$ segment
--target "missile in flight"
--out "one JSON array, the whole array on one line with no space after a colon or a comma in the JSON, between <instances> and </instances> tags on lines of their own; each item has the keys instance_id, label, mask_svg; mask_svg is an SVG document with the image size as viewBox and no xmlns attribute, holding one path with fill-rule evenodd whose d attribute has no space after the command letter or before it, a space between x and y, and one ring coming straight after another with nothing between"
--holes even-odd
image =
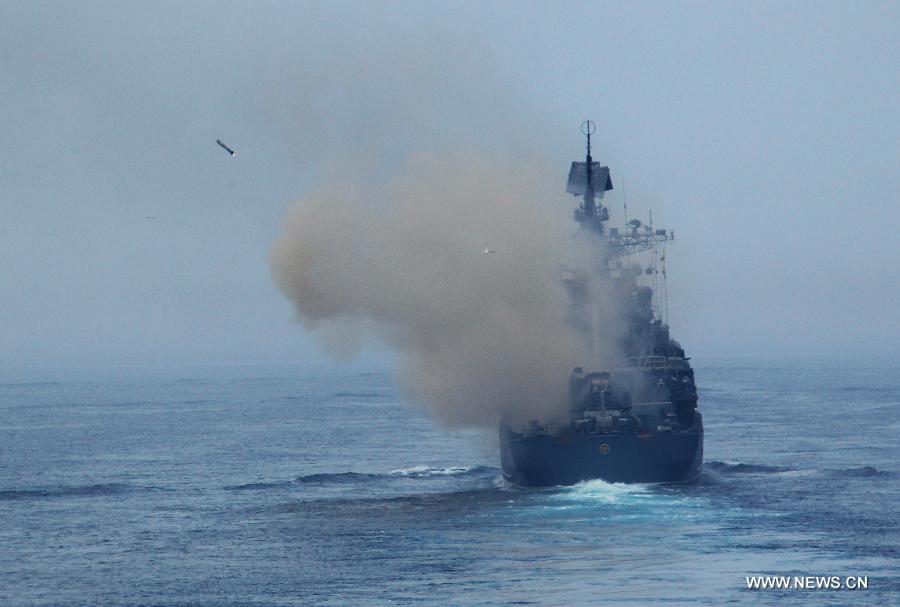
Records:
<instances>
[{"instance_id":1,"label":"missile in flight","mask_svg":"<svg viewBox=\"0 0 900 607\"><path fill-rule=\"evenodd\" d=\"M235 156L236 152L230 148L220 140L218 139L217 138L216 143L229 153L232 157Z\"/></svg>"}]
</instances>

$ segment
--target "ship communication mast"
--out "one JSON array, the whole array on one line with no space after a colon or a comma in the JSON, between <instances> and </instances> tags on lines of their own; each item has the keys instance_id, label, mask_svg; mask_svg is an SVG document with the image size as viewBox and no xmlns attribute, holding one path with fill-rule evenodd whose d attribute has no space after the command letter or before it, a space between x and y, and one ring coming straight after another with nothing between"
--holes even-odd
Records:
<instances>
[{"instance_id":1,"label":"ship communication mast","mask_svg":"<svg viewBox=\"0 0 900 607\"><path fill-rule=\"evenodd\" d=\"M583 227L603 235L607 250L607 259L609 260L652 249L658 245L674 239L674 232L662 229L655 229L650 225L644 225L639 219L631 219L624 228L605 228L604 223L609 220L609 211L601 202L605 192L613 189L609 168L593 160L591 153L591 135L596 132L596 125L590 120L585 120L581 126L581 131L586 137L586 146L587 150L585 162L572 162L565 192L582 197L582 204L574 211L574 219Z\"/></svg>"},{"instance_id":2,"label":"ship communication mast","mask_svg":"<svg viewBox=\"0 0 900 607\"><path fill-rule=\"evenodd\" d=\"M616 259L652 250L653 261L645 270L647 274L652 276L652 303L656 312L657 322L665 326L668 322L668 313L665 259L665 243L674 239L674 232L653 227L652 211L646 224L635 217L620 228L607 227L605 223L609 220L609 209L601 203L605 192L613 189L609 168L593 160L591 136L596 132L595 122L586 119L581 125L581 132L586 136L586 156L584 162L572 162L565 192L582 198L581 204L574 211L574 218L581 228L598 237L600 247L591 247L595 274L588 276L585 286L590 302L594 362L599 365L601 337L600 333L600 284L597 277L606 274L619 275L623 264ZM659 289L659 274L662 274L663 288Z\"/></svg>"}]
</instances>

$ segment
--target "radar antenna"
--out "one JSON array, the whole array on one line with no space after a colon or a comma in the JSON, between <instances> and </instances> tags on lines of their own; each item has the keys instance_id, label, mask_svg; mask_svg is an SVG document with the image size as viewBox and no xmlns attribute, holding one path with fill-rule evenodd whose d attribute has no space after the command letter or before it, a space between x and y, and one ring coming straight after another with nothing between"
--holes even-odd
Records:
<instances>
[{"instance_id":1,"label":"radar antenna","mask_svg":"<svg viewBox=\"0 0 900 607\"><path fill-rule=\"evenodd\" d=\"M573 162L570 170L566 192L583 198L580 206L575 212L575 220L584 225L598 232L603 233L603 222L609 219L608 210L599 202L605 192L613 189L608 167L601 167L599 163L594 161L592 157L591 137L596 131L596 124L590 120L584 120L581 125L581 131L586 137L586 153L585 162Z\"/></svg>"},{"instance_id":2,"label":"radar antenna","mask_svg":"<svg viewBox=\"0 0 900 607\"><path fill-rule=\"evenodd\" d=\"M581 123L581 131L586 137L586 155L585 162L572 162L565 192L582 198L582 202L574 212L574 219L582 226L602 235L604 239L607 261L652 249L658 245L674 239L674 234L670 231L654 228L651 214L649 224L645 225L637 219L628 220L627 200L625 196L623 179L623 206L627 225L623 228L604 229L604 222L609 221L609 210L601 204L604 193L613 189L609 168L593 160L591 136L596 132L596 124L590 120L586 120Z\"/></svg>"}]
</instances>

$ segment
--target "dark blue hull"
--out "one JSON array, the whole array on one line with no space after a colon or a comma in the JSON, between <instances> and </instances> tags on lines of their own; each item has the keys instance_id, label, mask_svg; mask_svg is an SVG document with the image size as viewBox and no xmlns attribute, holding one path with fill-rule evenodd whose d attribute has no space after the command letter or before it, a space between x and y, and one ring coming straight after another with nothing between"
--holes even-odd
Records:
<instances>
[{"instance_id":1,"label":"dark blue hull","mask_svg":"<svg viewBox=\"0 0 900 607\"><path fill-rule=\"evenodd\" d=\"M504 477L512 483L522 486L541 486L570 485L586 480L599 479L609 482L636 483L676 483L693 481L699 476L703 457L703 428L698 413L695 422L689 430L683 431L640 434L627 433L523 436L501 429L501 460Z\"/></svg>"}]
</instances>

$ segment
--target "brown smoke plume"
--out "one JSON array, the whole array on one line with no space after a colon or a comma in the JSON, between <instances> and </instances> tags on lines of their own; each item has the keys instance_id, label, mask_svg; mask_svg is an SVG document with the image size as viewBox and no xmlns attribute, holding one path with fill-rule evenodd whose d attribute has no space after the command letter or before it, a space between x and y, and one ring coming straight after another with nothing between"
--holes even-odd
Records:
<instances>
[{"instance_id":1,"label":"brown smoke plume","mask_svg":"<svg viewBox=\"0 0 900 607\"><path fill-rule=\"evenodd\" d=\"M399 354L398 381L413 402L425 405L439 418L450 425L494 427L502 414L517 420L551 416L566 409L566 381L573 366L586 360L585 341L565 323L568 300L559 278L567 235L552 211L555 196L546 190L560 181L539 167L518 167L460 157L416 160L395 182L369 189L325 189L296 205L269 257L277 283L295 305L298 316L306 327L329 333L337 326L342 337L362 340L374 336L393 346ZM484 254L485 242L497 253Z\"/></svg>"},{"instance_id":2,"label":"brown smoke plume","mask_svg":"<svg viewBox=\"0 0 900 607\"><path fill-rule=\"evenodd\" d=\"M569 259L571 215L562 193L567 159L554 158L552 163L522 159L523 154L536 156L552 146L548 129L508 70L500 69L476 36L448 36L432 28L417 34L363 37L359 40L309 38L309 52L284 58L284 68L273 73L290 75L266 86L259 114L274 120L299 151L298 165L319 181L320 189L295 206L269 256L275 281L294 304L300 321L317 334L329 350L346 356L371 339L387 343L398 353L397 380L411 402L427 406L438 418L451 425L493 428L503 414L521 422L536 417L545 419L566 409L568 375L573 367L591 361L590 335L576 332L560 269ZM483 254L485 243L497 253Z\"/></svg>"}]
</instances>

